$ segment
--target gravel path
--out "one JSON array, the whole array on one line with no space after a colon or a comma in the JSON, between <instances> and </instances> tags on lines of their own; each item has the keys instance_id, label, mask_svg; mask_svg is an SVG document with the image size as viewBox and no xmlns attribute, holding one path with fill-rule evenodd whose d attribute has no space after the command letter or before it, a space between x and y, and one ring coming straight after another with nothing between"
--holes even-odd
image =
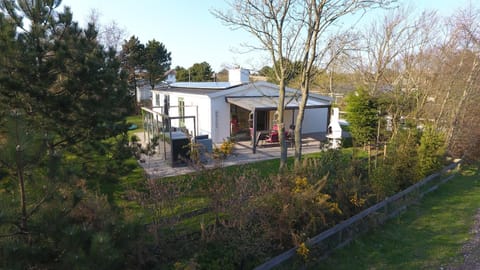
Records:
<instances>
[{"instance_id":1,"label":"gravel path","mask_svg":"<svg viewBox=\"0 0 480 270\"><path fill-rule=\"evenodd\" d=\"M480 209L478 209L475 217L475 221L473 227L471 231L472 237L462 248L462 252L464 259L464 264L454 267L449 267L446 269L453 270L476 270L480 269Z\"/></svg>"}]
</instances>

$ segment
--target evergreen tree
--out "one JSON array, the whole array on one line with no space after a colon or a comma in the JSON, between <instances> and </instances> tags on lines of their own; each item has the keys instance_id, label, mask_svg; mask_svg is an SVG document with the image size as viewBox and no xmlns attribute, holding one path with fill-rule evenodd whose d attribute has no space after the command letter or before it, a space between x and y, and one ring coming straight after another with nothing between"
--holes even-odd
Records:
<instances>
[{"instance_id":1,"label":"evergreen tree","mask_svg":"<svg viewBox=\"0 0 480 270\"><path fill-rule=\"evenodd\" d=\"M188 82L190 80L189 75L189 71L183 67L179 66L177 66L176 68L175 66L176 76L176 81L181 82Z\"/></svg>"},{"instance_id":2,"label":"evergreen tree","mask_svg":"<svg viewBox=\"0 0 480 270\"><path fill-rule=\"evenodd\" d=\"M106 210L89 213L86 209L109 209L108 200L89 190L90 182L95 175L85 173L86 164L95 164L97 176L115 175L116 168L106 157L104 162L95 158L109 156L116 158L114 148L106 144L104 138L113 138L125 132L127 127L123 120L128 112L130 101L126 73L122 72L114 50L107 50L97 43L97 32L93 24L82 30L72 19L72 14L67 7L63 12L55 11L61 1L48 0L18 1L0 0L0 105L0 269L39 269L63 268L73 264L88 268L102 264L104 269L121 268L122 256L118 255L117 237L113 233L115 214ZM28 27L24 27L24 20L28 20ZM95 259L94 253L98 253L100 257Z\"/></svg>"},{"instance_id":3,"label":"evergreen tree","mask_svg":"<svg viewBox=\"0 0 480 270\"><path fill-rule=\"evenodd\" d=\"M154 39L149 41L148 41L145 47L145 64L144 66L146 70L149 83L152 89L154 89L155 85L164 77L164 73L170 69L171 61L171 53L167 51L167 50L163 43L158 42Z\"/></svg>"},{"instance_id":4,"label":"evergreen tree","mask_svg":"<svg viewBox=\"0 0 480 270\"><path fill-rule=\"evenodd\" d=\"M212 78L213 72L210 65L206 62L202 62L200 63L196 63L191 67L189 69L190 77L191 81L196 82L205 82L212 81Z\"/></svg>"},{"instance_id":5,"label":"evergreen tree","mask_svg":"<svg viewBox=\"0 0 480 270\"><path fill-rule=\"evenodd\" d=\"M418 155L418 159L417 170L419 178L425 177L432 173L441 169L442 165L442 158L445 153L445 142L444 135L432 126L428 124L424 129L422 133L419 146L417 150Z\"/></svg>"},{"instance_id":6,"label":"evergreen tree","mask_svg":"<svg viewBox=\"0 0 480 270\"><path fill-rule=\"evenodd\" d=\"M205 62L200 62L202 63L197 63L193 64L190 68L186 69L182 67L178 66L175 68L176 74L176 80L180 82L207 82L213 80L213 72L211 67L209 63Z\"/></svg>"},{"instance_id":7,"label":"evergreen tree","mask_svg":"<svg viewBox=\"0 0 480 270\"><path fill-rule=\"evenodd\" d=\"M120 52L120 56L122 67L128 74L128 79L130 91L134 97L134 102L136 102L136 93L138 73L144 68L145 51L145 47L136 36L131 36L129 40L125 40L124 44L122 46L122 51Z\"/></svg>"},{"instance_id":8,"label":"evergreen tree","mask_svg":"<svg viewBox=\"0 0 480 270\"><path fill-rule=\"evenodd\" d=\"M376 100L367 93L364 89L360 88L345 97L346 105L346 118L349 123L352 137L353 137L356 143L364 145L373 140L376 136L378 120L379 120L377 104Z\"/></svg>"},{"instance_id":9,"label":"evergreen tree","mask_svg":"<svg viewBox=\"0 0 480 270\"><path fill-rule=\"evenodd\" d=\"M18 5L14 2L4 0L2 4L2 10L18 29L22 29L22 17L31 21L30 29L21 30L15 33L14 40L9 40L16 48L3 54L0 78L1 82L0 95L3 100L8 100L8 110L18 110L28 113L27 121L48 133L50 147L71 145L83 141L104 138L120 133L125 126L120 122L128 113L129 98L125 73L119 72L120 66L113 50L106 50L96 42L97 33L93 25L89 25L87 29L81 29L76 22L72 22L72 14L67 7L61 14L54 11L60 1L37 1L29 2L19 1ZM9 27L2 27L2 37ZM6 41L1 46L10 46Z\"/></svg>"}]
</instances>

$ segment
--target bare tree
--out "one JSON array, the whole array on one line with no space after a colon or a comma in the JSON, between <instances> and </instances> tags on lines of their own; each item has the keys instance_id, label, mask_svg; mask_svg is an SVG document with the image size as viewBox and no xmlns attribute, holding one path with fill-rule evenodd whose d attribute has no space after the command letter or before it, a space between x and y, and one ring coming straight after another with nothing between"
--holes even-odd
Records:
<instances>
[{"instance_id":1,"label":"bare tree","mask_svg":"<svg viewBox=\"0 0 480 270\"><path fill-rule=\"evenodd\" d=\"M372 95L383 97L384 102L382 103L381 114L385 113L392 117L392 137L397 133L399 120L402 116L418 118L429 95L430 87L425 79L429 69L424 61L428 60L428 56L436 44L438 31L434 31L438 20L435 12L425 11L415 16L411 8L401 7L387 13L382 19L375 21L364 30L356 55L355 67L362 75L364 83ZM381 122L378 121L377 144L379 143Z\"/></svg>"},{"instance_id":2,"label":"bare tree","mask_svg":"<svg viewBox=\"0 0 480 270\"><path fill-rule=\"evenodd\" d=\"M429 121L445 132L447 145L454 156L471 155L472 149L478 149L480 129L476 124L475 117L480 112L478 108L480 71L480 19L478 11L471 6L460 10L446 20L439 20L434 12L424 12L414 19L408 9L400 9L386 16L381 23L376 23L366 31L364 49L359 55L362 62L357 66L364 76L365 81L372 93L388 95L391 101L386 111L394 117L393 124L398 123L399 116L406 116L421 122ZM411 107L405 105L413 100ZM383 87L389 91L380 91ZM399 128L394 127L394 132Z\"/></svg>"},{"instance_id":3,"label":"bare tree","mask_svg":"<svg viewBox=\"0 0 480 270\"><path fill-rule=\"evenodd\" d=\"M299 166L302 155L301 134L303 120L311 85L315 70L327 70L332 61L345 49L345 45L349 43L349 39L344 39L344 42L337 43L336 46L332 46L335 39L328 40L328 34L335 25L336 22L345 16L360 11L366 12L367 10L388 5L395 1L379 0L361 0L357 1L341 0L323 0L319 1L313 0L303 0L301 5L305 11L305 21L300 22L305 34L301 44L304 44L303 48L299 48L299 55L302 63L301 82L301 100L296 120L295 135L295 167ZM349 35L343 35L345 38ZM335 48L332 52L331 48Z\"/></svg>"},{"instance_id":4,"label":"bare tree","mask_svg":"<svg viewBox=\"0 0 480 270\"><path fill-rule=\"evenodd\" d=\"M290 62L288 60L292 58L297 41L302 30L303 24L298 22L303 22L303 16L301 13L299 17L293 17L292 14L298 1L292 0L274 0L270 1L254 0L249 0L233 1L228 2L231 10L228 12L217 10L212 11L213 15L220 19L226 24L234 28L240 28L245 30L255 36L260 43L260 45L247 44L246 46L253 50L262 50L268 52L274 67L274 73L279 83L279 93L276 123L279 129L279 138L281 150L280 165L280 170L286 166L287 154L287 149L285 139L284 111L285 109L285 91L288 66Z\"/></svg>"},{"instance_id":5,"label":"bare tree","mask_svg":"<svg viewBox=\"0 0 480 270\"><path fill-rule=\"evenodd\" d=\"M119 25L116 21L113 20L107 24L103 25L100 27L99 38L101 43L107 47L112 47L118 52L122 45L123 41L127 38L128 34L127 30Z\"/></svg>"},{"instance_id":6,"label":"bare tree","mask_svg":"<svg viewBox=\"0 0 480 270\"><path fill-rule=\"evenodd\" d=\"M375 95L380 89L379 88L391 86L399 77L402 68L401 59L417 53L432 38L430 28L426 24L431 24L435 25L436 18L434 12L424 12L417 17L419 18L414 18L412 9L406 8L398 8L385 15L381 21L375 21L363 32L362 36L363 42L359 51L359 60L357 68L363 73L365 84L368 86L370 93Z\"/></svg>"},{"instance_id":7,"label":"bare tree","mask_svg":"<svg viewBox=\"0 0 480 270\"><path fill-rule=\"evenodd\" d=\"M120 26L117 22L113 20L106 24L100 24L101 13L96 9L91 9L87 17L87 22L95 25L98 32L98 41L107 48L112 48L118 52L122 45L123 41L127 39L128 33L126 29Z\"/></svg>"},{"instance_id":8,"label":"bare tree","mask_svg":"<svg viewBox=\"0 0 480 270\"><path fill-rule=\"evenodd\" d=\"M479 10L472 7L468 7L458 11L449 21L450 30L449 37L445 46L444 63L448 63L451 65L440 71L445 71L452 70L449 86L444 96L444 101L437 121L446 124L447 129L447 141L452 151L459 155L464 155L473 149L478 148L478 143L479 129L472 129L473 119L476 123L475 117L479 112L478 106L480 86L480 21Z\"/></svg>"},{"instance_id":9,"label":"bare tree","mask_svg":"<svg viewBox=\"0 0 480 270\"><path fill-rule=\"evenodd\" d=\"M396 1L392 0L360 0L356 1L344 0L275 0L269 1L253 0L229 1L231 10L229 13L216 10L212 13L231 27L244 29L256 37L260 44L259 46L247 45L250 49L267 51L270 55L273 63L275 75L279 83L279 97L277 110L278 116L277 122L280 131L279 135L281 144L281 168L285 166L286 156L286 147L284 133L285 86L289 61L294 62L298 60L301 64L301 99L296 121L295 134L295 160L298 165L301 158L301 146L300 139L305 109L315 68L321 63L324 69L339 52L334 52L326 62L325 57L329 52L328 48L329 44L327 38L330 34L331 28L340 18L358 11L365 11L371 8L383 6Z\"/></svg>"}]
</instances>

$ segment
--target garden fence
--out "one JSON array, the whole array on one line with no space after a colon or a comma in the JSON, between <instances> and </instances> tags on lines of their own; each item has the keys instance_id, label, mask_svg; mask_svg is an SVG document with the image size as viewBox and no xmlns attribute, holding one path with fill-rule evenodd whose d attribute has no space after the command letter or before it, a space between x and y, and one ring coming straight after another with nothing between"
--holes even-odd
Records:
<instances>
[{"instance_id":1,"label":"garden fence","mask_svg":"<svg viewBox=\"0 0 480 270\"><path fill-rule=\"evenodd\" d=\"M428 193L438 188L438 186L453 178L453 175L443 178L444 173L456 168L459 163L455 162L447 166L440 171L425 178L421 181L394 195L346 220L306 241L307 247L317 250L325 256L335 249L343 246L347 244L360 234L381 224L402 212L411 204ZM255 270L264 270L271 269L285 262L296 254L297 248L295 247L275 257L261 265L255 268Z\"/></svg>"}]
</instances>

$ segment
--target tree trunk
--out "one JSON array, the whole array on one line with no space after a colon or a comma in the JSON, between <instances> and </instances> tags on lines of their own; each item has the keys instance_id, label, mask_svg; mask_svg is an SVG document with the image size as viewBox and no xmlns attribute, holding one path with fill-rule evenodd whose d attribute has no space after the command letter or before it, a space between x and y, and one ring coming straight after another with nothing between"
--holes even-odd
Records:
<instances>
[{"instance_id":1,"label":"tree trunk","mask_svg":"<svg viewBox=\"0 0 480 270\"><path fill-rule=\"evenodd\" d=\"M278 127L278 133L280 145L281 154L280 155L280 163L279 167L280 171L286 168L287 160L287 148L285 138L284 112L285 94L285 80L280 80L279 91L279 96L277 109L278 115L277 123L276 123Z\"/></svg>"},{"instance_id":2,"label":"tree trunk","mask_svg":"<svg viewBox=\"0 0 480 270\"><path fill-rule=\"evenodd\" d=\"M467 85L464 87L462 95L459 100L458 104L455 108L447 136L446 141L449 142L451 141L454 135L455 131L459 129L461 111L465 109L465 104L467 99L472 97L472 94L471 94L475 80L474 78L479 75L479 62L477 58L474 58L473 64L471 69L468 75L467 81Z\"/></svg>"},{"instance_id":3,"label":"tree trunk","mask_svg":"<svg viewBox=\"0 0 480 270\"><path fill-rule=\"evenodd\" d=\"M20 196L20 202L21 214L19 227L22 234L27 234L28 230L27 221L28 217L27 213L26 198L25 184L24 173L24 167L22 157L22 151L24 151L23 146L21 142L20 135L19 135L21 131L19 126L18 119L15 119L15 123L16 149L15 157L16 167L16 172L18 180Z\"/></svg>"},{"instance_id":4,"label":"tree trunk","mask_svg":"<svg viewBox=\"0 0 480 270\"><path fill-rule=\"evenodd\" d=\"M26 198L25 186L24 175L23 167L22 163L20 150L17 150L16 156L17 170L17 175L19 183L21 210L21 214L20 227L21 233L27 233L28 230L27 221Z\"/></svg>"},{"instance_id":5,"label":"tree trunk","mask_svg":"<svg viewBox=\"0 0 480 270\"><path fill-rule=\"evenodd\" d=\"M301 134L304 116L306 103L308 98L308 86L306 86L306 89L302 89L302 94L301 101L299 105L299 110L296 119L296 123L294 135L295 143L295 150L294 163L295 169L299 169L301 165L302 151L301 138Z\"/></svg>"}]
</instances>

